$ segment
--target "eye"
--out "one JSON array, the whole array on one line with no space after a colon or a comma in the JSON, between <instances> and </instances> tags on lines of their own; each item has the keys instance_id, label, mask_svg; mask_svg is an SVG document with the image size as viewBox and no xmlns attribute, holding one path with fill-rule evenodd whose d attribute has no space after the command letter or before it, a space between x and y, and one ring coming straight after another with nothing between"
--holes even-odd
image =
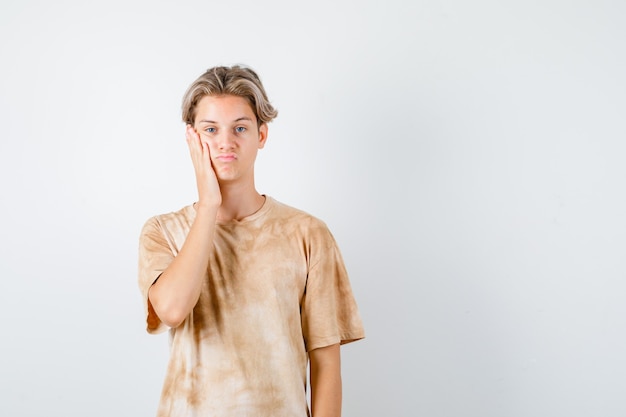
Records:
<instances>
[{"instance_id":1,"label":"eye","mask_svg":"<svg viewBox=\"0 0 626 417\"><path fill-rule=\"evenodd\" d=\"M237 133L242 133L246 131L247 129L245 127L241 126L237 127L235 129Z\"/></svg>"},{"instance_id":2,"label":"eye","mask_svg":"<svg viewBox=\"0 0 626 417\"><path fill-rule=\"evenodd\" d=\"M216 132L216 128L214 127L209 127L204 130L208 133L214 133Z\"/></svg>"}]
</instances>

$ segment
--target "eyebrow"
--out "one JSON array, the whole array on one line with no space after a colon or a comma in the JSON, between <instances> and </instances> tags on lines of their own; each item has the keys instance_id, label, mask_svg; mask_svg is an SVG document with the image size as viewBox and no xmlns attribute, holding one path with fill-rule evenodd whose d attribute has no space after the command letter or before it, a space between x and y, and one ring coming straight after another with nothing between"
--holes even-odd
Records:
<instances>
[{"instance_id":1,"label":"eyebrow","mask_svg":"<svg viewBox=\"0 0 626 417\"><path fill-rule=\"evenodd\" d=\"M234 120L233 122L248 121L252 122L254 120L246 116L242 116ZM205 119L201 120L200 119L199 123L210 123L217 124L218 122L212 120L208 120Z\"/></svg>"}]
</instances>

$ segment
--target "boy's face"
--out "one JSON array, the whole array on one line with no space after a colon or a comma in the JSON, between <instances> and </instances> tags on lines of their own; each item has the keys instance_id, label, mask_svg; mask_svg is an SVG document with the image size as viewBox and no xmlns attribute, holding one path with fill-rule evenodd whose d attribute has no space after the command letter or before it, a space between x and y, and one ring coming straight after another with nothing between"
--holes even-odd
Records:
<instances>
[{"instance_id":1,"label":"boy's face","mask_svg":"<svg viewBox=\"0 0 626 417\"><path fill-rule=\"evenodd\" d=\"M258 126L256 117L248 101L244 98L237 96L228 95L224 96L205 96L197 103L194 127L202 141L208 143L212 164L218 179L222 183L240 181L254 181L254 164L258 150L263 147L267 138L267 124Z\"/></svg>"}]
</instances>

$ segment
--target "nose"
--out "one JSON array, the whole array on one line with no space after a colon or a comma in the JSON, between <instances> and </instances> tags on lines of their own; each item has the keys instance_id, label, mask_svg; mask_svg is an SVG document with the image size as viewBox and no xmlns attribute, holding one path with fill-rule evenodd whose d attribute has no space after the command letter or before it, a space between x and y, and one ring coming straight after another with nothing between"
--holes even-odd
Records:
<instances>
[{"instance_id":1,"label":"nose","mask_svg":"<svg viewBox=\"0 0 626 417\"><path fill-rule=\"evenodd\" d=\"M235 144L235 139L234 135L230 132L225 132L217 136L217 145L219 150L229 150L234 148Z\"/></svg>"}]
</instances>

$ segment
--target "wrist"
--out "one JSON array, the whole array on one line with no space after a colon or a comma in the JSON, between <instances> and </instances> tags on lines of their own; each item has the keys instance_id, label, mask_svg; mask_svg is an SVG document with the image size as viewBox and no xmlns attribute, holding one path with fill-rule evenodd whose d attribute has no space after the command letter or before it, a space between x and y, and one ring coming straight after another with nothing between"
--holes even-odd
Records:
<instances>
[{"instance_id":1,"label":"wrist","mask_svg":"<svg viewBox=\"0 0 626 417\"><path fill-rule=\"evenodd\" d=\"M197 214L201 213L212 214L216 215L220 205L220 202L216 202L198 201L193 204L193 206Z\"/></svg>"}]
</instances>

